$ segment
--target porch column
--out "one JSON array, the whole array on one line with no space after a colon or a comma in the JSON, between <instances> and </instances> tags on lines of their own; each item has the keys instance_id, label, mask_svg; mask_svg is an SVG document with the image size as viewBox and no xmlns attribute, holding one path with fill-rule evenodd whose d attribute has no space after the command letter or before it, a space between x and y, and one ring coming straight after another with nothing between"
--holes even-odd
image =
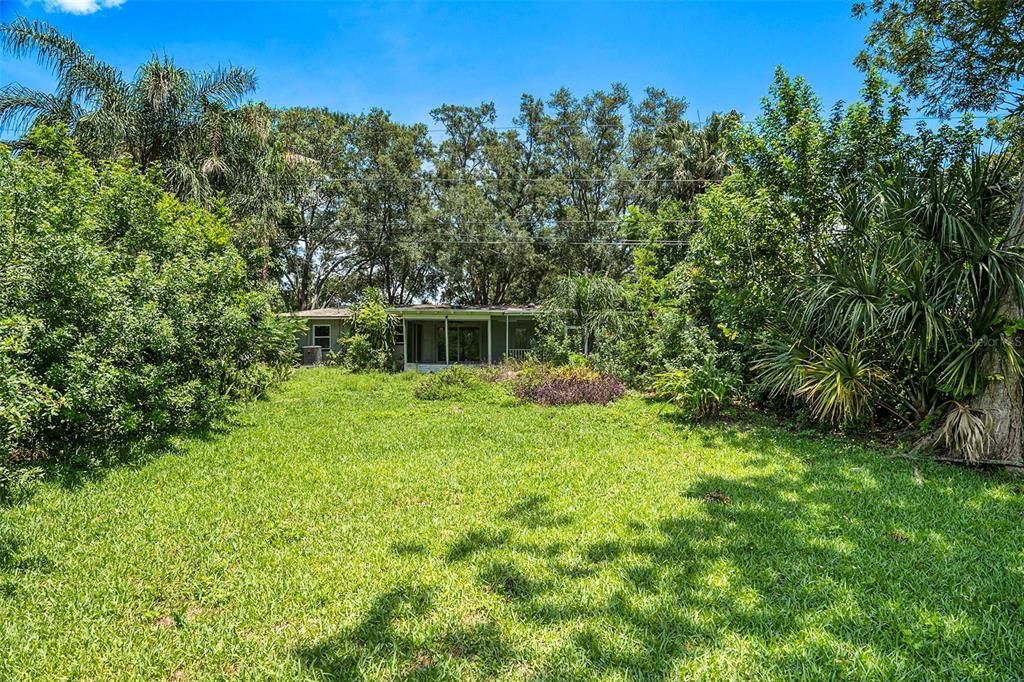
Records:
<instances>
[{"instance_id":1,"label":"porch column","mask_svg":"<svg viewBox=\"0 0 1024 682\"><path fill-rule=\"evenodd\" d=\"M509 317L508 313L505 313L506 326L505 335L505 360L508 361L509 349L509 327L510 329L509 321Z\"/></svg>"},{"instance_id":2,"label":"porch column","mask_svg":"<svg viewBox=\"0 0 1024 682\"><path fill-rule=\"evenodd\" d=\"M445 316L445 364L448 365L449 363L449 331L448 318L449 317Z\"/></svg>"},{"instance_id":3,"label":"porch column","mask_svg":"<svg viewBox=\"0 0 1024 682\"><path fill-rule=\"evenodd\" d=\"M492 357L492 321L491 316L488 316L487 325L487 360L489 365L493 364Z\"/></svg>"},{"instance_id":4,"label":"porch column","mask_svg":"<svg viewBox=\"0 0 1024 682\"><path fill-rule=\"evenodd\" d=\"M403 326L403 371L406 371L409 359L408 347L409 343L407 319L403 316L402 322Z\"/></svg>"}]
</instances>

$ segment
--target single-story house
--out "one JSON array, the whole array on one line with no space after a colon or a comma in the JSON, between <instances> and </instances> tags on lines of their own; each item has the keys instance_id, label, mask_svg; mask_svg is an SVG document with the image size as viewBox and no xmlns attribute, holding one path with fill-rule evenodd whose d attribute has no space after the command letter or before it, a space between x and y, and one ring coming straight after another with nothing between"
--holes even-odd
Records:
<instances>
[{"instance_id":1,"label":"single-story house","mask_svg":"<svg viewBox=\"0 0 1024 682\"><path fill-rule=\"evenodd\" d=\"M451 364L493 364L508 359L523 359L531 351L539 309L535 306L467 306L416 304L389 308L389 312L400 321L395 336L395 359L397 364L407 370L433 371ZM346 308L326 308L296 312L292 315L308 321L306 331L297 339L300 347L319 346L323 352L338 351L352 330L353 310Z\"/></svg>"}]
</instances>

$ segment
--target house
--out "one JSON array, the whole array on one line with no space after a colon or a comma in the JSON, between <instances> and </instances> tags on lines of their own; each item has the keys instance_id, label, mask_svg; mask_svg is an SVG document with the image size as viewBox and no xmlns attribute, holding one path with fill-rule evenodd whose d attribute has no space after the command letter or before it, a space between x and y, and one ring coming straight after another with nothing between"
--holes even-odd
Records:
<instances>
[{"instance_id":1,"label":"house","mask_svg":"<svg viewBox=\"0 0 1024 682\"><path fill-rule=\"evenodd\" d=\"M539 309L535 306L466 306L416 304L389 308L389 312L397 318L399 323L395 338L395 362L405 370L433 371L451 364L492 364L508 359L523 359L530 352L535 332L535 323ZM319 346L323 352L338 351L352 330L353 310L346 308L327 308L297 312L292 315L308 321L306 331L297 339L300 347Z\"/></svg>"}]
</instances>

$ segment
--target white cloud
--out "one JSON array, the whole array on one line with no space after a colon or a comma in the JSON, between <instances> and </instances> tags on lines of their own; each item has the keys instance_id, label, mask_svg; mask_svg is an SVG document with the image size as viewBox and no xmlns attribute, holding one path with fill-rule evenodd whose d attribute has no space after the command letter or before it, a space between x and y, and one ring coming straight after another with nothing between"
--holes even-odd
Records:
<instances>
[{"instance_id":1,"label":"white cloud","mask_svg":"<svg viewBox=\"0 0 1024 682\"><path fill-rule=\"evenodd\" d=\"M82 15L93 13L102 9L119 6L125 1L123 0L45 0L45 6L48 11L56 11Z\"/></svg>"}]
</instances>

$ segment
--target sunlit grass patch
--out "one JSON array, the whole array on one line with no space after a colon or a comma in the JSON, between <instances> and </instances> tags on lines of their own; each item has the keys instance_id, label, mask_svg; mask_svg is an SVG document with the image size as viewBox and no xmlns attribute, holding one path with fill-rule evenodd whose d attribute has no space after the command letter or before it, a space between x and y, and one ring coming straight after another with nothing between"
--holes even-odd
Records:
<instances>
[{"instance_id":1,"label":"sunlit grass patch","mask_svg":"<svg viewBox=\"0 0 1024 682\"><path fill-rule=\"evenodd\" d=\"M352 375L328 369L299 372L273 400L247 406L227 430L183 441L170 453L67 487L56 481L39 485L31 497L0 511L0 679L399 679L403 678L486 679L1011 678L1024 668L1024 505L1021 483L1012 478L905 460L830 439L813 439L776 430L689 425L631 395L607 406L544 407L518 404L501 386L486 384L449 399L425 401L411 398L417 377Z\"/></svg>"}]
</instances>

